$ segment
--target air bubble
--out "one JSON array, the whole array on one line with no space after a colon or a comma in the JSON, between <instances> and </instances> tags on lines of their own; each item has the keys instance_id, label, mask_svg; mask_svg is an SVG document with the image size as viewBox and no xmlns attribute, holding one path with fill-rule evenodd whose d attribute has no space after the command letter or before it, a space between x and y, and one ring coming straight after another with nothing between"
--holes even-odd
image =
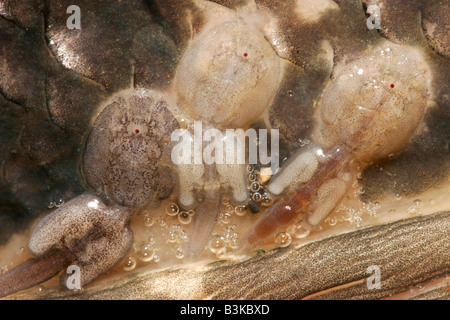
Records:
<instances>
[{"instance_id":1,"label":"air bubble","mask_svg":"<svg viewBox=\"0 0 450 320\"><path fill-rule=\"evenodd\" d=\"M225 212L229 214L233 213L234 211L234 207L231 205L227 205L225 209Z\"/></svg>"},{"instance_id":2,"label":"air bubble","mask_svg":"<svg viewBox=\"0 0 450 320\"><path fill-rule=\"evenodd\" d=\"M292 238L290 234L285 232L280 232L275 238L275 243L281 248L289 246L292 240Z\"/></svg>"},{"instance_id":3,"label":"air bubble","mask_svg":"<svg viewBox=\"0 0 450 320\"><path fill-rule=\"evenodd\" d=\"M177 238L177 236L175 232L176 231L169 231L168 234L168 239L167 241L172 243L175 242L176 242Z\"/></svg>"},{"instance_id":4,"label":"air bubble","mask_svg":"<svg viewBox=\"0 0 450 320\"><path fill-rule=\"evenodd\" d=\"M230 199L227 197L223 197L222 202L223 205L225 206L229 204L230 203Z\"/></svg>"},{"instance_id":5,"label":"air bubble","mask_svg":"<svg viewBox=\"0 0 450 320\"><path fill-rule=\"evenodd\" d=\"M133 257L128 257L128 258L125 262L124 268L122 268L126 271L133 271L136 266L136 259Z\"/></svg>"},{"instance_id":6,"label":"air bubble","mask_svg":"<svg viewBox=\"0 0 450 320\"><path fill-rule=\"evenodd\" d=\"M395 200L399 201L399 200L403 199L402 198L401 194L397 193L396 195L395 193Z\"/></svg>"},{"instance_id":7,"label":"air bubble","mask_svg":"<svg viewBox=\"0 0 450 320\"><path fill-rule=\"evenodd\" d=\"M159 262L160 261L160 257L158 255L154 255L153 257L153 261L155 262Z\"/></svg>"},{"instance_id":8,"label":"air bubble","mask_svg":"<svg viewBox=\"0 0 450 320\"><path fill-rule=\"evenodd\" d=\"M260 193L254 193L252 196L252 200L256 202L260 202L262 199L262 197Z\"/></svg>"},{"instance_id":9,"label":"air bubble","mask_svg":"<svg viewBox=\"0 0 450 320\"><path fill-rule=\"evenodd\" d=\"M374 207L374 209L380 209L381 206L380 202L377 201L373 203Z\"/></svg>"},{"instance_id":10,"label":"air bubble","mask_svg":"<svg viewBox=\"0 0 450 320\"><path fill-rule=\"evenodd\" d=\"M232 239L228 242L228 246L233 249L237 249L238 247L238 240L233 238L234 239Z\"/></svg>"},{"instance_id":11,"label":"air bubble","mask_svg":"<svg viewBox=\"0 0 450 320\"><path fill-rule=\"evenodd\" d=\"M415 201L414 199L414 205L419 208L421 208L419 209L423 208L423 203L420 199L416 199Z\"/></svg>"},{"instance_id":12,"label":"air bubble","mask_svg":"<svg viewBox=\"0 0 450 320\"><path fill-rule=\"evenodd\" d=\"M154 222L154 219L149 216L150 215L145 215L144 218L144 225L147 227L149 227L153 226Z\"/></svg>"},{"instance_id":13,"label":"air bubble","mask_svg":"<svg viewBox=\"0 0 450 320\"><path fill-rule=\"evenodd\" d=\"M160 221L159 219L159 225L162 227L166 226L167 224L165 219L161 219Z\"/></svg>"},{"instance_id":14,"label":"air bubble","mask_svg":"<svg viewBox=\"0 0 450 320\"><path fill-rule=\"evenodd\" d=\"M176 215L179 213L179 209L178 205L174 203L169 203L165 210L167 215L171 216L175 216Z\"/></svg>"},{"instance_id":15,"label":"air bubble","mask_svg":"<svg viewBox=\"0 0 450 320\"><path fill-rule=\"evenodd\" d=\"M177 248L175 254L176 258L180 259L184 258L184 250L180 248Z\"/></svg>"},{"instance_id":16,"label":"air bubble","mask_svg":"<svg viewBox=\"0 0 450 320\"><path fill-rule=\"evenodd\" d=\"M239 205L241 206L236 206L234 210L235 214L239 216L244 216L247 212L247 207L244 205Z\"/></svg>"},{"instance_id":17,"label":"air bubble","mask_svg":"<svg viewBox=\"0 0 450 320\"><path fill-rule=\"evenodd\" d=\"M310 232L310 230L306 229L301 223L297 223L299 224L296 224L291 228L290 233L293 237L297 239L301 239L304 238L308 236Z\"/></svg>"},{"instance_id":18,"label":"air bubble","mask_svg":"<svg viewBox=\"0 0 450 320\"><path fill-rule=\"evenodd\" d=\"M178 215L178 219L180 223L185 224L189 224L191 222L192 218L192 216L190 216L188 212L184 211L181 211Z\"/></svg>"},{"instance_id":19,"label":"air bubble","mask_svg":"<svg viewBox=\"0 0 450 320\"><path fill-rule=\"evenodd\" d=\"M210 251L217 255L221 255L225 253L226 251L226 242L224 237L220 236L216 236L212 238L209 243L209 247Z\"/></svg>"},{"instance_id":20,"label":"air bubble","mask_svg":"<svg viewBox=\"0 0 450 320\"><path fill-rule=\"evenodd\" d=\"M247 172L249 173L253 173L255 170L253 166L252 165L248 165L247 168Z\"/></svg>"},{"instance_id":21,"label":"air bubble","mask_svg":"<svg viewBox=\"0 0 450 320\"><path fill-rule=\"evenodd\" d=\"M248 174L248 180L251 182L255 181L257 179L257 175L253 173L249 173L251 174Z\"/></svg>"},{"instance_id":22,"label":"air bubble","mask_svg":"<svg viewBox=\"0 0 450 320\"><path fill-rule=\"evenodd\" d=\"M294 92L292 90L288 90L288 92L287 92L289 97L293 97L294 96Z\"/></svg>"},{"instance_id":23,"label":"air bubble","mask_svg":"<svg viewBox=\"0 0 450 320\"><path fill-rule=\"evenodd\" d=\"M328 224L331 226L335 226L337 223L337 219L333 218L332 218L328 220Z\"/></svg>"},{"instance_id":24,"label":"air bubble","mask_svg":"<svg viewBox=\"0 0 450 320\"><path fill-rule=\"evenodd\" d=\"M154 249L151 245L145 244L139 248L139 259L142 261L147 262L152 260L154 255Z\"/></svg>"},{"instance_id":25,"label":"air bubble","mask_svg":"<svg viewBox=\"0 0 450 320\"><path fill-rule=\"evenodd\" d=\"M59 207L63 205L65 202L64 200L60 198L61 199L59 199L54 203L55 207Z\"/></svg>"},{"instance_id":26,"label":"air bubble","mask_svg":"<svg viewBox=\"0 0 450 320\"><path fill-rule=\"evenodd\" d=\"M223 213L225 214L221 214L220 219L220 221L224 224L229 224L231 222L231 218L232 218L231 214L227 213Z\"/></svg>"},{"instance_id":27,"label":"air bubble","mask_svg":"<svg viewBox=\"0 0 450 320\"><path fill-rule=\"evenodd\" d=\"M191 210L188 211L188 215L192 217L193 215L194 217L195 211L191 209ZM180 227L181 229L181 226Z\"/></svg>"},{"instance_id":28,"label":"air bubble","mask_svg":"<svg viewBox=\"0 0 450 320\"><path fill-rule=\"evenodd\" d=\"M255 192L259 191L261 186L260 185L258 182L253 182L251 185L251 191L253 192Z\"/></svg>"}]
</instances>

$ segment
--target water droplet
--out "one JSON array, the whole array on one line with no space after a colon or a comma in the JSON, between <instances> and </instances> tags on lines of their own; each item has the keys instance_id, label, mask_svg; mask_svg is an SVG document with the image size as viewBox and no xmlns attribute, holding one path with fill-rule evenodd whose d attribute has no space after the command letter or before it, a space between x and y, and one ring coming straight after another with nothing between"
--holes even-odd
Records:
<instances>
[{"instance_id":1,"label":"water droplet","mask_svg":"<svg viewBox=\"0 0 450 320\"><path fill-rule=\"evenodd\" d=\"M231 205L227 205L225 209L225 212L229 214L233 213L234 211L234 207Z\"/></svg>"},{"instance_id":2,"label":"water droplet","mask_svg":"<svg viewBox=\"0 0 450 320\"><path fill-rule=\"evenodd\" d=\"M252 196L252 200L256 202L260 202L262 199L262 197L260 193L254 193Z\"/></svg>"},{"instance_id":3,"label":"water droplet","mask_svg":"<svg viewBox=\"0 0 450 320\"><path fill-rule=\"evenodd\" d=\"M184 258L184 253L183 249L179 248L177 248L175 254L176 258L180 259Z\"/></svg>"},{"instance_id":4,"label":"water droplet","mask_svg":"<svg viewBox=\"0 0 450 320\"><path fill-rule=\"evenodd\" d=\"M414 199L414 205L419 208L423 208L423 203L420 199L416 199L415 201Z\"/></svg>"},{"instance_id":5,"label":"water droplet","mask_svg":"<svg viewBox=\"0 0 450 320\"><path fill-rule=\"evenodd\" d=\"M241 206L236 206L234 210L235 214L239 216L244 216L247 212L247 207L244 205L239 205Z\"/></svg>"},{"instance_id":6,"label":"water droplet","mask_svg":"<svg viewBox=\"0 0 450 320\"><path fill-rule=\"evenodd\" d=\"M193 217L189 215L188 212L184 211L181 211L178 215L178 219L180 223L185 224L189 224L191 222L192 218Z\"/></svg>"},{"instance_id":7,"label":"water droplet","mask_svg":"<svg viewBox=\"0 0 450 320\"><path fill-rule=\"evenodd\" d=\"M310 232L311 231L307 229L300 223L296 224L295 224L290 231L290 232L296 239L300 239L304 238L308 236Z\"/></svg>"},{"instance_id":8,"label":"water droplet","mask_svg":"<svg viewBox=\"0 0 450 320\"><path fill-rule=\"evenodd\" d=\"M221 255L225 253L226 251L226 245L225 238L221 236L216 236L212 238L209 243L209 250L217 255Z\"/></svg>"},{"instance_id":9,"label":"water droplet","mask_svg":"<svg viewBox=\"0 0 450 320\"><path fill-rule=\"evenodd\" d=\"M57 200L54 204L55 207L58 207L62 206L65 202L64 200L60 198L60 199Z\"/></svg>"},{"instance_id":10,"label":"water droplet","mask_svg":"<svg viewBox=\"0 0 450 320\"><path fill-rule=\"evenodd\" d=\"M179 208L177 204L173 203L169 203L166 207L165 210L166 214L168 214L170 216L174 216L178 214L179 212Z\"/></svg>"},{"instance_id":11,"label":"water droplet","mask_svg":"<svg viewBox=\"0 0 450 320\"><path fill-rule=\"evenodd\" d=\"M231 221L232 216L228 213L225 213L220 215L220 221L224 224L229 224Z\"/></svg>"},{"instance_id":12,"label":"water droplet","mask_svg":"<svg viewBox=\"0 0 450 320\"><path fill-rule=\"evenodd\" d=\"M142 261L147 262L152 260L154 255L154 249L151 245L145 244L139 248L139 259Z\"/></svg>"},{"instance_id":13,"label":"water droplet","mask_svg":"<svg viewBox=\"0 0 450 320\"><path fill-rule=\"evenodd\" d=\"M180 239L185 242L189 242L189 236L186 234L184 233L180 235Z\"/></svg>"},{"instance_id":14,"label":"water droplet","mask_svg":"<svg viewBox=\"0 0 450 320\"><path fill-rule=\"evenodd\" d=\"M154 222L154 219L149 216L150 215L145 215L144 218L144 225L147 227L149 227L153 226Z\"/></svg>"},{"instance_id":15,"label":"water droplet","mask_svg":"<svg viewBox=\"0 0 450 320\"><path fill-rule=\"evenodd\" d=\"M275 238L275 243L280 247L285 247L289 246L292 240L291 236L289 233L283 232L279 232Z\"/></svg>"},{"instance_id":16,"label":"water droplet","mask_svg":"<svg viewBox=\"0 0 450 320\"><path fill-rule=\"evenodd\" d=\"M234 239L234 238L230 240L229 239L228 246L233 249L237 249L238 247L238 243L237 239Z\"/></svg>"},{"instance_id":17,"label":"water droplet","mask_svg":"<svg viewBox=\"0 0 450 320\"><path fill-rule=\"evenodd\" d=\"M331 226L335 226L337 223L337 219L333 218L332 218L328 220L328 224Z\"/></svg>"},{"instance_id":18,"label":"water droplet","mask_svg":"<svg viewBox=\"0 0 450 320\"><path fill-rule=\"evenodd\" d=\"M260 184L257 182L253 182L251 185L251 190L252 192L256 192L260 190Z\"/></svg>"},{"instance_id":19,"label":"water droplet","mask_svg":"<svg viewBox=\"0 0 450 320\"><path fill-rule=\"evenodd\" d=\"M125 262L124 267L123 266L124 271L133 271L136 266L136 260L135 258L130 256Z\"/></svg>"},{"instance_id":20,"label":"water droplet","mask_svg":"<svg viewBox=\"0 0 450 320\"><path fill-rule=\"evenodd\" d=\"M166 241L172 242L170 243L176 242L177 238L177 236L175 232L173 231L169 231L168 234L168 240Z\"/></svg>"}]
</instances>

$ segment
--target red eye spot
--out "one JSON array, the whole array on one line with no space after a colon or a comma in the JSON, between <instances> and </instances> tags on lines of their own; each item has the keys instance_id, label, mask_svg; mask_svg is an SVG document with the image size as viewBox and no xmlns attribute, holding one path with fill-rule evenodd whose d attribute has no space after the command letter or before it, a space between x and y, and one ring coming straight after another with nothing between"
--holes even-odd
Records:
<instances>
[{"instance_id":1,"label":"red eye spot","mask_svg":"<svg viewBox=\"0 0 450 320\"><path fill-rule=\"evenodd\" d=\"M244 53L244 57L247 57L249 55L246 53Z\"/></svg>"},{"instance_id":2,"label":"red eye spot","mask_svg":"<svg viewBox=\"0 0 450 320\"><path fill-rule=\"evenodd\" d=\"M138 133L139 133L139 129L136 129L135 132Z\"/></svg>"},{"instance_id":3,"label":"red eye spot","mask_svg":"<svg viewBox=\"0 0 450 320\"><path fill-rule=\"evenodd\" d=\"M393 88L396 86L393 84L391 84L390 87Z\"/></svg>"}]
</instances>

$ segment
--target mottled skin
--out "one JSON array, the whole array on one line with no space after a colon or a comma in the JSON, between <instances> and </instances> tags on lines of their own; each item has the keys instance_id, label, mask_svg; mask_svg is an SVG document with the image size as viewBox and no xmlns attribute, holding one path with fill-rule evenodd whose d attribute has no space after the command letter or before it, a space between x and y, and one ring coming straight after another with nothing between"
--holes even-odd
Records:
<instances>
[{"instance_id":1,"label":"mottled skin","mask_svg":"<svg viewBox=\"0 0 450 320\"><path fill-rule=\"evenodd\" d=\"M171 171L167 165L170 161L166 150L172 132L178 128L178 123L172 114L167 108L167 103L157 93L147 93L143 90L136 93L131 90L122 92L113 98L104 108L96 120L91 131L83 158L83 172L86 180L90 187L121 205L132 208L138 208L144 205L157 204L157 200L167 198L172 192L173 184L171 176Z\"/></svg>"}]
</instances>

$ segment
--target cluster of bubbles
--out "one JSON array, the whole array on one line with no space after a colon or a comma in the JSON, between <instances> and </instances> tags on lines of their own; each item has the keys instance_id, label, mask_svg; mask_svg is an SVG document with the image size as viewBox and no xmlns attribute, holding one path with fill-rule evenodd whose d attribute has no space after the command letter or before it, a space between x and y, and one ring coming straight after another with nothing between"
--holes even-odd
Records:
<instances>
[{"instance_id":1,"label":"cluster of bubbles","mask_svg":"<svg viewBox=\"0 0 450 320\"><path fill-rule=\"evenodd\" d=\"M194 210L190 210L186 211L180 210L179 206L176 203L172 202L167 205L165 209L165 213L169 216L171 217L175 217L175 215L180 223L185 225L190 223L191 222L194 215Z\"/></svg>"},{"instance_id":2,"label":"cluster of bubbles","mask_svg":"<svg viewBox=\"0 0 450 320\"><path fill-rule=\"evenodd\" d=\"M250 194L250 200L248 205L251 212L254 213L258 213L260 210L260 206L266 207L270 207L274 202L268 195L266 191L266 184L269 179L263 179L263 175L260 168L255 165L247 165L247 171L249 184Z\"/></svg>"},{"instance_id":3,"label":"cluster of bubbles","mask_svg":"<svg viewBox=\"0 0 450 320\"><path fill-rule=\"evenodd\" d=\"M132 253L125 261L123 267L124 271L131 271L135 269L138 263L138 260L142 262L147 263L151 261L157 262L161 259L156 253L155 244L155 240L153 236L150 236L147 241L143 242L139 245L133 245Z\"/></svg>"},{"instance_id":4,"label":"cluster of bubbles","mask_svg":"<svg viewBox=\"0 0 450 320\"><path fill-rule=\"evenodd\" d=\"M283 248L289 246L294 238L297 239L303 239L307 237L310 233L311 231L308 229L304 227L302 219L300 219L294 224L288 227L287 230L279 233L275 236L275 243L278 247Z\"/></svg>"},{"instance_id":5,"label":"cluster of bubbles","mask_svg":"<svg viewBox=\"0 0 450 320\"><path fill-rule=\"evenodd\" d=\"M408 208L408 213L412 215L422 215L423 203L420 199L416 199L412 202L414 203Z\"/></svg>"},{"instance_id":6,"label":"cluster of bubbles","mask_svg":"<svg viewBox=\"0 0 450 320\"><path fill-rule=\"evenodd\" d=\"M233 216L237 216L241 217L246 215L248 211L248 206L244 205L235 205L231 202L229 198L225 197L222 200L222 205L218 220L221 224L228 225L229 225L233 218Z\"/></svg>"},{"instance_id":7,"label":"cluster of bubbles","mask_svg":"<svg viewBox=\"0 0 450 320\"><path fill-rule=\"evenodd\" d=\"M208 246L209 250L213 253L218 257L222 257L230 249L236 249L238 246L238 234L235 230L236 226L235 224L227 227L224 235L220 235L216 234L210 239Z\"/></svg>"},{"instance_id":8,"label":"cluster of bubbles","mask_svg":"<svg viewBox=\"0 0 450 320\"><path fill-rule=\"evenodd\" d=\"M183 230L183 226L190 224L195 213L194 210L182 211L173 197L171 202L165 205L164 210L160 215L155 217L153 214L147 214L143 216L143 223L150 233L154 231L158 233L160 231L153 229L156 228L162 232L162 237L161 241L172 246L172 250L165 250L165 252L171 252L176 258L180 259L184 258L185 254L183 247L185 243L189 242L189 238L185 230ZM155 253L159 250L155 246L155 237L150 235L147 241L133 247L133 252L126 260L123 267L125 271L133 271L139 263L159 262L162 258Z\"/></svg>"}]
</instances>

